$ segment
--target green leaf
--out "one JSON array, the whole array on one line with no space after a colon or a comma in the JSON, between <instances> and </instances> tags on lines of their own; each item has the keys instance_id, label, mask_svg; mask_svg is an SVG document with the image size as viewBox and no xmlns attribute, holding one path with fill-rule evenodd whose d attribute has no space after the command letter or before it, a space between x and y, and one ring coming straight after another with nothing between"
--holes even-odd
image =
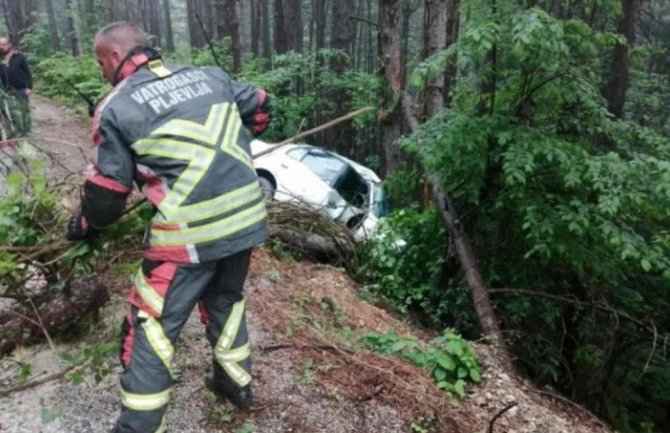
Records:
<instances>
[{"instance_id":1,"label":"green leaf","mask_svg":"<svg viewBox=\"0 0 670 433\"><path fill-rule=\"evenodd\" d=\"M447 374L445 370L439 367L437 367L434 372L434 376L437 382L441 382L445 380L447 376Z\"/></svg>"},{"instance_id":2,"label":"green leaf","mask_svg":"<svg viewBox=\"0 0 670 433\"><path fill-rule=\"evenodd\" d=\"M649 272L651 270L652 266L650 262L646 259L642 259L640 263L645 272Z\"/></svg>"},{"instance_id":3,"label":"green leaf","mask_svg":"<svg viewBox=\"0 0 670 433\"><path fill-rule=\"evenodd\" d=\"M438 365L448 371L453 371L456 369L456 365L452 358L447 354L443 354L439 356L438 355L437 361Z\"/></svg>"},{"instance_id":4,"label":"green leaf","mask_svg":"<svg viewBox=\"0 0 670 433\"><path fill-rule=\"evenodd\" d=\"M472 368L469 370L469 374L472 381L476 382L480 382L481 379L479 370L474 368Z\"/></svg>"}]
</instances>

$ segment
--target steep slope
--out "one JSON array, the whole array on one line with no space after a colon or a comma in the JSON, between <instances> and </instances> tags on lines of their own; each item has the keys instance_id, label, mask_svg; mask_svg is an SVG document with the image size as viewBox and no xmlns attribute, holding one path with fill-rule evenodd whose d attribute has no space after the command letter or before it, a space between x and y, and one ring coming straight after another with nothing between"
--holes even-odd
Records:
<instances>
[{"instance_id":1,"label":"steep slope","mask_svg":"<svg viewBox=\"0 0 670 433\"><path fill-rule=\"evenodd\" d=\"M482 365L482 382L468 388L465 398L458 402L436 387L429 373L397 358L384 356L365 350L357 341L367 332L393 332L428 340L433 336L409 326L383 310L359 300L357 285L339 268L295 260L279 248L266 248L255 251L247 287L249 329L253 343L255 407L248 413L235 411L228 405L216 403L201 380L210 362L209 347L196 311L189 320L177 345L176 363L179 379L175 385L166 422L171 432L409 432L584 433L609 431L587 413L514 377L497 363L494 353L485 344L474 344ZM112 290L111 300L100 312L98 322L91 322L82 334L57 343L56 354L45 345L20 349L0 361L0 392L18 384L30 365L28 383L64 371L69 365L60 354L69 359L90 355L91 362L46 383L0 397L0 433L110 432L119 409L117 375L120 371L115 355L105 343L118 340L118 328L125 311L125 297L132 266L120 264L101 277ZM68 130L82 134L71 127L61 128L47 119L48 128L60 131L62 141L72 143L81 142L81 135L68 137ZM36 99L38 110L56 110L54 118L75 121L48 101ZM491 430L491 421L500 410L513 403L517 404L498 418ZM71 157L75 156L67 149L54 149Z\"/></svg>"}]
</instances>

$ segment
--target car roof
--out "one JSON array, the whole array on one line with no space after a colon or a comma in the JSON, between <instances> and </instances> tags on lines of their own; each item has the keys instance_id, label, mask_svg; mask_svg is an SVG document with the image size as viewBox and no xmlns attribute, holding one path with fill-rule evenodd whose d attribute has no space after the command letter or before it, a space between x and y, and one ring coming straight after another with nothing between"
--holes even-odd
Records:
<instances>
[{"instance_id":1,"label":"car roof","mask_svg":"<svg viewBox=\"0 0 670 433\"><path fill-rule=\"evenodd\" d=\"M300 148L315 149L324 152L349 164L364 178L369 181L380 184L381 180L377 174L372 170L331 150L325 148L312 145L305 143L290 143L280 148L284 154L293 149ZM276 145L260 141L261 140L253 140L251 143L252 154L255 154L270 148Z\"/></svg>"}]
</instances>

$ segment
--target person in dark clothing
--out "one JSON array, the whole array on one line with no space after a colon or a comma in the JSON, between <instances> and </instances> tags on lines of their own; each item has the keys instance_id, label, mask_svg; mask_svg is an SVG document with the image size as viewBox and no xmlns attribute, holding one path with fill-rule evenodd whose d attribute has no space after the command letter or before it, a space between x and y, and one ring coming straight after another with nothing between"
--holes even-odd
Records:
<instances>
[{"instance_id":1,"label":"person in dark clothing","mask_svg":"<svg viewBox=\"0 0 670 433\"><path fill-rule=\"evenodd\" d=\"M30 131L30 122L29 99L33 85L32 75L26 57L15 49L11 41L5 37L0 37L0 83L4 91L17 98L19 102L19 108L25 121L25 130Z\"/></svg>"}]
</instances>

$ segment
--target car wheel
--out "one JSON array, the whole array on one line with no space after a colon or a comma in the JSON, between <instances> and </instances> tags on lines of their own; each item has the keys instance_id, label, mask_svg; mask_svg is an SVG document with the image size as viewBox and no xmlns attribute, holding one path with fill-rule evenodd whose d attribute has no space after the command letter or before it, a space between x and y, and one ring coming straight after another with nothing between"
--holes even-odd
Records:
<instances>
[{"instance_id":1,"label":"car wheel","mask_svg":"<svg viewBox=\"0 0 670 433\"><path fill-rule=\"evenodd\" d=\"M258 176L258 180L265 200L273 200L275 193L275 188L271 180L263 176Z\"/></svg>"}]
</instances>

